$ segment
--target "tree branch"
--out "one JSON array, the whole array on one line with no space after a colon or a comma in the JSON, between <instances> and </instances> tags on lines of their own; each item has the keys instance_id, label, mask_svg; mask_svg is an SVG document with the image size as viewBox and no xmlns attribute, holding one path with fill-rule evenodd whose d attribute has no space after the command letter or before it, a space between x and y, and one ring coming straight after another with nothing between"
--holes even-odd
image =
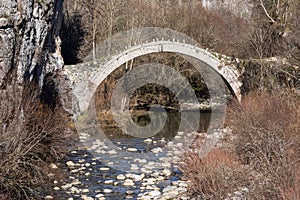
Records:
<instances>
[{"instance_id":1,"label":"tree branch","mask_svg":"<svg viewBox=\"0 0 300 200\"><path fill-rule=\"evenodd\" d=\"M267 16L271 21L273 23L275 23L275 20L271 17L266 8L264 5L262 0L260 0L260 3L264 11Z\"/></svg>"}]
</instances>

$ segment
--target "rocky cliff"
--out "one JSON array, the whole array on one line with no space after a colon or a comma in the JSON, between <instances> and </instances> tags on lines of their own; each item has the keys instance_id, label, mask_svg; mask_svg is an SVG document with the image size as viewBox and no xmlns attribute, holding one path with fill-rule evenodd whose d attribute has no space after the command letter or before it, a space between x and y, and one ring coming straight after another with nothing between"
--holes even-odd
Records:
<instances>
[{"instance_id":1,"label":"rocky cliff","mask_svg":"<svg viewBox=\"0 0 300 200\"><path fill-rule=\"evenodd\" d=\"M9 125L10 121L17 118L22 117L22 101L25 97L23 95L26 83L38 83L41 93L48 94L48 92L42 91L50 87L54 88L58 72L63 68L63 60L60 54L60 41L59 34L62 17L62 8L63 0L0 0L0 90L0 122L2 130ZM49 104L52 100L46 94L46 98Z\"/></svg>"}]
</instances>

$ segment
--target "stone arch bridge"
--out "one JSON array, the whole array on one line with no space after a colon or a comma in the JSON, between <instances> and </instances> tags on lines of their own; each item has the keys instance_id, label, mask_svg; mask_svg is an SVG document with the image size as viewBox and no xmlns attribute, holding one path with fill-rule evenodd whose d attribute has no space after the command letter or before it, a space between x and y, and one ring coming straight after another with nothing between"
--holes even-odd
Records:
<instances>
[{"instance_id":1,"label":"stone arch bridge","mask_svg":"<svg viewBox=\"0 0 300 200\"><path fill-rule=\"evenodd\" d=\"M137 57L152 53L166 52L179 54L180 56L193 58L199 60L219 74L220 74L235 97L240 101L241 99L241 90L242 82L240 81L241 73L237 68L236 64L227 62L230 58L207 52L206 50L190 44L186 44L185 41L168 40L156 38L149 42L145 42L141 44L137 44L130 46L126 46L125 50L113 53L104 58L93 60L95 61L86 62L75 65L69 65L65 66L65 71L73 84L73 93L79 101L79 109L84 111L87 107L90 100L96 89L105 78L116 69L127 62Z\"/></svg>"}]
</instances>

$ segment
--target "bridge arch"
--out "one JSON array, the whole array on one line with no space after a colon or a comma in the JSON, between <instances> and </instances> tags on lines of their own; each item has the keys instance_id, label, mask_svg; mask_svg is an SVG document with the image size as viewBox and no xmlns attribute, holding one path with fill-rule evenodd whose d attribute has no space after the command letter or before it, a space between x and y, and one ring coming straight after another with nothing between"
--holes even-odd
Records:
<instances>
[{"instance_id":1,"label":"bridge arch","mask_svg":"<svg viewBox=\"0 0 300 200\"><path fill-rule=\"evenodd\" d=\"M85 110L97 88L108 75L125 63L135 58L148 54L165 52L178 54L195 66L195 61L206 64L209 68L218 73L225 81L230 90L239 101L241 100L241 88L242 84L239 79L241 75L236 66L231 65L227 65L216 56L197 46L195 41L185 35L169 29L163 29L153 27L155 28L144 28L119 34L106 41L100 45L97 51L100 52L98 58L93 60L91 55L88 56L85 62L72 66L68 66L66 67L75 86L73 89L73 93L79 102L79 110Z\"/></svg>"},{"instance_id":2,"label":"bridge arch","mask_svg":"<svg viewBox=\"0 0 300 200\"><path fill-rule=\"evenodd\" d=\"M218 73L227 83L233 93L240 102L241 98L241 92L240 88L242 84L239 80L240 74L238 70L232 66L227 66L218 59L215 56L201 48L192 45L177 41L155 40L151 42L129 47L128 49L114 56L108 61L102 65L96 73L91 77L91 81L96 85L100 85L103 80L111 73L122 65L131 60L137 57L153 53L159 53L163 52L174 53L178 54L184 58L189 57L199 60L208 65L212 69ZM93 64L98 64L97 61Z\"/></svg>"}]
</instances>

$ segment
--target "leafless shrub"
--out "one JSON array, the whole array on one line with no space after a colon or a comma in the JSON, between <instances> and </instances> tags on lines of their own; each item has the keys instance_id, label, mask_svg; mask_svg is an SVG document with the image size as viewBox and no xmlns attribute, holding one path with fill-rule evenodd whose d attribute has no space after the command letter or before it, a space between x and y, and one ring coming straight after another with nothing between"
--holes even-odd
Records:
<instances>
[{"instance_id":1,"label":"leafless shrub","mask_svg":"<svg viewBox=\"0 0 300 200\"><path fill-rule=\"evenodd\" d=\"M189 182L189 195L197 197L201 199L225 199L228 193L233 192L240 186L241 182L240 176L242 175L240 171L237 170L240 165L235 155L223 149L213 149L204 159L200 159L198 155L190 152L186 153L183 162L180 167L184 174L184 178L186 178Z\"/></svg>"},{"instance_id":2,"label":"leafless shrub","mask_svg":"<svg viewBox=\"0 0 300 200\"><path fill-rule=\"evenodd\" d=\"M189 192L190 196L196 196L201 199L223 199L232 197L235 191L241 192L246 187L248 192L242 194L244 199L299 199L300 171L300 158L299 111L299 98L293 94L285 91L281 91L273 94L267 93L259 94L255 93L246 96L241 104L235 104L230 106L227 123L232 128L234 139L232 140L233 152L229 152L229 150L217 149L210 152L205 158L201 159L195 154L191 153L187 153L184 158L181 168L186 179L189 180Z\"/></svg>"},{"instance_id":3,"label":"leafless shrub","mask_svg":"<svg viewBox=\"0 0 300 200\"><path fill-rule=\"evenodd\" d=\"M12 120L10 124L4 129L0 129L0 198L10 199L33 199L40 198L43 192L49 184L44 184L48 181L47 175L49 171L49 163L55 161L61 157L66 150L66 143L65 145L67 135L65 129L65 125L67 121L67 117L58 109L52 110L46 106L40 103L38 98L34 93L35 89L30 88L24 93L22 115L17 119Z\"/></svg>"},{"instance_id":4,"label":"leafless shrub","mask_svg":"<svg viewBox=\"0 0 300 200\"><path fill-rule=\"evenodd\" d=\"M292 195L299 195L299 189L296 188L299 183L300 146L299 127L299 98L292 93L280 91L272 94L266 92L259 94L256 93L248 95L240 105L233 106L229 112L229 118L228 122L233 131L236 135L235 146L237 155L240 157L242 164L250 166L252 171L256 172L261 178L256 179L257 183L261 186L261 194L260 198L275 199L288 199L284 194L288 191L296 192Z\"/></svg>"}]
</instances>

